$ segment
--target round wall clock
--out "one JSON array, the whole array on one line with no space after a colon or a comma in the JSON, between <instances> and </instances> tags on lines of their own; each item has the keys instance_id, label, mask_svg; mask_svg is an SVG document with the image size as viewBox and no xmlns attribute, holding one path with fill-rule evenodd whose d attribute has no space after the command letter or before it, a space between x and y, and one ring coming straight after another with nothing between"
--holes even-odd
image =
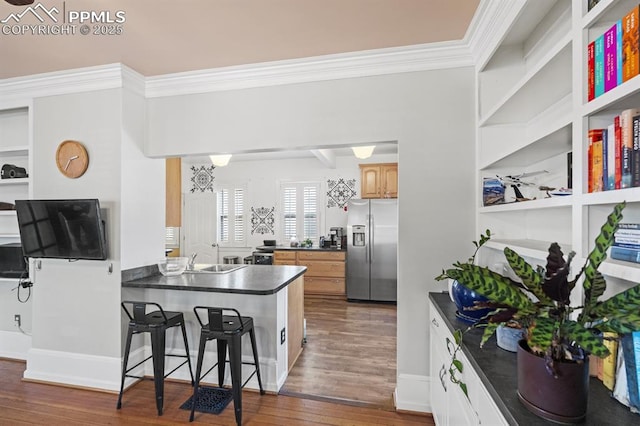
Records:
<instances>
[{"instance_id":1,"label":"round wall clock","mask_svg":"<svg viewBox=\"0 0 640 426\"><path fill-rule=\"evenodd\" d=\"M88 168L89 160L88 154L83 144L79 142L70 140L66 140L59 144L56 153L56 163L58 168L61 173L70 178L77 178L83 175Z\"/></svg>"}]
</instances>

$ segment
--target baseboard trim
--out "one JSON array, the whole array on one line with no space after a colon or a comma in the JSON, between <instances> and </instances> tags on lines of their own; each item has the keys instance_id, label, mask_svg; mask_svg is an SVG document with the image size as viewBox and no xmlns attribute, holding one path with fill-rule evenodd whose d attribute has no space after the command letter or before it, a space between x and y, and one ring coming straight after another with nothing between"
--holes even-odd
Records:
<instances>
[{"instance_id":1,"label":"baseboard trim","mask_svg":"<svg viewBox=\"0 0 640 426\"><path fill-rule=\"evenodd\" d=\"M32 340L31 336L18 332L0 331L0 358L20 360L26 360L28 351L30 350L32 344Z\"/></svg>"},{"instance_id":2,"label":"baseboard trim","mask_svg":"<svg viewBox=\"0 0 640 426\"><path fill-rule=\"evenodd\" d=\"M32 348L28 351L27 360L27 368L23 376L25 380L45 382L62 385L69 385L100 390L119 391L120 385L121 361L120 357L110 357L37 349Z\"/></svg>"},{"instance_id":3,"label":"baseboard trim","mask_svg":"<svg viewBox=\"0 0 640 426\"><path fill-rule=\"evenodd\" d=\"M406 374L399 374L397 380L397 386L394 395L396 406L396 411L400 412L423 413L431 413L430 388L430 377L426 376Z\"/></svg>"}]
</instances>

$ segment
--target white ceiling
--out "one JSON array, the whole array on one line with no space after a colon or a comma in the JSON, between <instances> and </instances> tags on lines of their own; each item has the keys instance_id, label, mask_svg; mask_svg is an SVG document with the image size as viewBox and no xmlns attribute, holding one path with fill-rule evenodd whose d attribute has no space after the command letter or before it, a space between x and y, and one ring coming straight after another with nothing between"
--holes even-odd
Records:
<instances>
[{"instance_id":1,"label":"white ceiling","mask_svg":"<svg viewBox=\"0 0 640 426\"><path fill-rule=\"evenodd\" d=\"M259 161L272 160L316 158L322 154L314 154L314 151L308 150L289 150L285 151L268 151L245 153L236 153L232 155L231 162L246 161ZM373 155L398 155L398 147L397 142L385 142L383 143L376 143ZM339 148L333 147L329 150L334 157L355 157L351 147L344 146ZM208 156L190 156L188 157L183 157L183 161L188 164L199 164L211 161Z\"/></svg>"},{"instance_id":2,"label":"white ceiling","mask_svg":"<svg viewBox=\"0 0 640 426\"><path fill-rule=\"evenodd\" d=\"M12 6L7 1L26 3L30 0L0 0L0 34L0 79L113 63L123 63L146 77L180 72L317 56L463 39L480 0L134 0L59 0L35 1L29 6ZM235 154L233 161L246 161L271 158L305 158L318 156L309 151ZM85 21L91 32L85 36L80 33L82 23L72 20L74 12L80 11L100 13L112 21L123 17L125 22L108 24ZM374 154L397 154L397 144L378 145ZM31 34L32 28L47 32L56 27L75 32L70 34ZM120 35L93 35L92 31L101 29L121 31ZM331 150L335 156L353 155L348 147ZM207 157L194 157L188 161L201 161Z\"/></svg>"}]
</instances>

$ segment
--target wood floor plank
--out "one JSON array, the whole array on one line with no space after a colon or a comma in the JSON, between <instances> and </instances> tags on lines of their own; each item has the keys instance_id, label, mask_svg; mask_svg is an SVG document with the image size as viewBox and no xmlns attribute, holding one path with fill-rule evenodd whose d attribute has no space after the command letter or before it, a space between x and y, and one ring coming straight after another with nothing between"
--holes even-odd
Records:
<instances>
[{"instance_id":1,"label":"wood floor plank","mask_svg":"<svg viewBox=\"0 0 640 426\"><path fill-rule=\"evenodd\" d=\"M305 303L305 314L307 321L307 345L292 370L281 395L264 395L248 390L243 391L243 425L319 425L346 426L385 425L412 426L434 424L431 416L397 413L394 408L392 394L396 385L396 310L394 305L355 303L337 300L307 299ZM25 367L24 362L0 359L0 426L45 425L63 426L90 425L165 425L188 424L189 411L178 408L192 395L192 388L185 382L165 381L165 399L163 416L156 416L153 381L141 381L124 393L122 409L116 410L117 394L28 382L21 380ZM233 402L221 414L217 415L196 412L194 424L235 425Z\"/></svg>"},{"instance_id":2,"label":"wood floor plank","mask_svg":"<svg viewBox=\"0 0 640 426\"><path fill-rule=\"evenodd\" d=\"M397 318L395 305L375 303L358 303L335 299L319 299L305 298L305 317L307 321L307 342L302 354L290 372L281 393L291 395L307 395L312 397L331 398L348 402L358 402L382 409L393 410L393 394L396 384L396 328Z\"/></svg>"},{"instance_id":3,"label":"wood floor plank","mask_svg":"<svg viewBox=\"0 0 640 426\"><path fill-rule=\"evenodd\" d=\"M157 416L155 405L153 383L149 381L143 381L131 387L124 395L122 410L116 410L117 394L64 387L23 381L22 376L25 369L25 362L0 359L0 426L47 425L57 426L96 425L165 425L188 424L189 411L178 408L193 393L190 384L168 381L165 385L165 403L163 416ZM256 392L245 390L243 394L243 425L327 425L342 426L387 425L410 426L435 424L430 416L413 415L384 410L269 394L262 396ZM226 425L235 425L233 401L220 415L197 413L193 424Z\"/></svg>"}]
</instances>

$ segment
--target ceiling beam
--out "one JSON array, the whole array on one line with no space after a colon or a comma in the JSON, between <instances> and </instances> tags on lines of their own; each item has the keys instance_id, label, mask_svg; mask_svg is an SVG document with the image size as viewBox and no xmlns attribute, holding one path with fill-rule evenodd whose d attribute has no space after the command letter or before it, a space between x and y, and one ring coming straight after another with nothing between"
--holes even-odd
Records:
<instances>
[{"instance_id":1,"label":"ceiling beam","mask_svg":"<svg viewBox=\"0 0 640 426\"><path fill-rule=\"evenodd\" d=\"M311 153L324 165L328 168L335 169L336 167L336 157L333 151L329 149L318 149L314 150L311 150Z\"/></svg>"}]
</instances>

